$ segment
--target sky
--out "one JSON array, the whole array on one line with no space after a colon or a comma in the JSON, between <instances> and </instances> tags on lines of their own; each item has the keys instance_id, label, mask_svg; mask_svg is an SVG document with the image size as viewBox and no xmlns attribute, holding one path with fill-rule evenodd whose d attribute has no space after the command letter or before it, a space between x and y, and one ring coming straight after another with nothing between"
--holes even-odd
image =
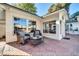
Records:
<instances>
[{"instance_id":1,"label":"sky","mask_svg":"<svg viewBox=\"0 0 79 59\"><path fill-rule=\"evenodd\" d=\"M76 12L79 11L79 3L74 3L70 5L70 7L69 11L70 15L71 15Z\"/></svg>"},{"instance_id":2,"label":"sky","mask_svg":"<svg viewBox=\"0 0 79 59\"><path fill-rule=\"evenodd\" d=\"M45 15L48 11L49 7L53 4L49 3L39 3L35 4L35 5L37 9L37 13L36 14L40 16L41 16Z\"/></svg>"},{"instance_id":3,"label":"sky","mask_svg":"<svg viewBox=\"0 0 79 59\"><path fill-rule=\"evenodd\" d=\"M48 11L49 7L54 3L38 3L40 4L35 4L35 5L37 9L37 13L36 14L40 16L41 16L45 15ZM70 10L69 11L70 15L78 11L79 11L79 3L74 3L70 5Z\"/></svg>"}]
</instances>

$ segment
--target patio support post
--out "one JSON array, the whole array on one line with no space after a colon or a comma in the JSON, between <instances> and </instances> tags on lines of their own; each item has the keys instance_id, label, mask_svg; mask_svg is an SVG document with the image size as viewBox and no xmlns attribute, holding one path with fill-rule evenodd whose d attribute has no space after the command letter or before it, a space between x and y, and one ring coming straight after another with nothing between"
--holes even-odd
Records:
<instances>
[{"instance_id":1,"label":"patio support post","mask_svg":"<svg viewBox=\"0 0 79 59\"><path fill-rule=\"evenodd\" d=\"M42 27L43 25L41 21L37 21L36 23L37 27L37 29L41 31L43 34L43 28Z\"/></svg>"},{"instance_id":2,"label":"patio support post","mask_svg":"<svg viewBox=\"0 0 79 59\"><path fill-rule=\"evenodd\" d=\"M61 24L60 22L61 30L62 39L64 36L65 38L65 20L66 18L64 17L66 16L60 13L61 16L60 17Z\"/></svg>"},{"instance_id":3,"label":"patio support post","mask_svg":"<svg viewBox=\"0 0 79 59\"><path fill-rule=\"evenodd\" d=\"M61 38L65 37L65 14L64 16L62 12L60 13L59 14L59 21L58 19L59 23L59 34L58 32L59 39L63 39Z\"/></svg>"},{"instance_id":4,"label":"patio support post","mask_svg":"<svg viewBox=\"0 0 79 59\"><path fill-rule=\"evenodd\" d=\"M11 10L7 7L5 14L6 18L5 16L6 22L6 43L12 42L17 40L14 38L14 23L12 15Z\"/></svg>"},{"instance_id":5,"label":"patio support post","mask_svg":"<svg viewBox=\"0 0 79 59\"><path fill-rule=\"evenodd\" d=\"M28 23L30 21L26 20L26 32L29 32L28 28L28 26L29 28Z\"/></svg>"},{"instance_id":6,"label":"patio support post","mask_svg":"<svg viewBox=\"0 0 79 59\"><path fill-rule=\"evenodd\" d=\"M61 31L62 37L65 37L65 16L63 20L62 18L61 27Z\"/></svg>"},{"instance_id":7,"label":"patio support post","mask_svg":"<svg viewBox=\"0 0 79 59\"><path fill-rule=\"evenodd\" d=\"M58 39L61 40L61 36L60 29L60 20L56 20L56 34Z\"/></svg>"}]
</instances>

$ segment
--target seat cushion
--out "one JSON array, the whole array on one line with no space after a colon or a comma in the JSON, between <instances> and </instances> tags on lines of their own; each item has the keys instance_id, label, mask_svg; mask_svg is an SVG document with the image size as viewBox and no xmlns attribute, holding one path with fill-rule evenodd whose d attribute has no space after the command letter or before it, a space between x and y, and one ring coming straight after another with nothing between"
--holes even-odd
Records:
<instances>
[{"instance_id":1,"label":"seat cushion","mask_svg":"<svg viewBox=\"0 0 79 59\"><path fill-rule=\"evenodd\" d=\"M43 37L44 36L37 35L36 36L38 39Z\"/></svg>"},{"instance_id":2,"label":"seat cushion","mask_svg":"<svg viewBox=\"0 0 79 59\"><path fill-rule=\"evenodd\" d=\"M32 37L32 39L36 39L35 40L39 38L35 37Z\"/></svg>"},{"instance_id":3,"label":"seat cushion","mask_svg":"<svg viewBox=\"0 0 79 59\"><path fill-rule=\"evenodd\" d=\"M27 36L24 36L24 40L29 39L31 37Z\"/></svg>"},{"instance_id":4,"label":"seat cushion","mask_svg":"<svg viewBox=\"0 0 79 59\"><path fill-rule=\"evenodd\" d=\"M35 31L35 35L39 35L39 31Z\"/></svg>"}]
</instances>

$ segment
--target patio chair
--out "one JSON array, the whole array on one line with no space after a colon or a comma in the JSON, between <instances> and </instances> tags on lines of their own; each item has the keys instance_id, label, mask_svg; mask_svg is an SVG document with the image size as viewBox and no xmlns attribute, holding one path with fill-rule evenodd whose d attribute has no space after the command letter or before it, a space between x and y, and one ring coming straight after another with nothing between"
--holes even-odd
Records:
<instances>
[{"instance_id":1,"label":"patio chair","mask_svg":"<svg viewBox=\"0 0 79 59\"><path fill-rule=\"evenodd\" d=\"M43 37L40 31L41 30L35 30L35 31L30 33L30 36L31 44L35 46L43 42Z\"/></svg>"},{"instance_id":2,"label":"patio chair","mask_svg":"<svg viewBox=\"0 0 79 59\"><path fill-rule=\"evenodd\" d=\"M18 33L20 34L18 35L19 39L19 43L23 44L23 45L29 42L27 41L30 39L30 35L29 34L22 31Z\"/></svg>"}]
</instances>

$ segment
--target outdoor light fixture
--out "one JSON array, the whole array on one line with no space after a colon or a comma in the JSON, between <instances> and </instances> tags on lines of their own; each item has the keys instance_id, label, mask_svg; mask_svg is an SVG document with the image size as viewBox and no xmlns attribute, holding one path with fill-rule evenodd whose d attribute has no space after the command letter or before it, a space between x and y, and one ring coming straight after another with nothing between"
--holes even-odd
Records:
<instances>
[{"instance_id":1,"label":"outdoor light fixture","mask_svg":"<svg viewBox=\"0 0 79 59\"><path fill-rule=\"evenodd\" d=\"M60 21L56 21L56 24L60 24Z\"/></svg>"}]
</instances>

